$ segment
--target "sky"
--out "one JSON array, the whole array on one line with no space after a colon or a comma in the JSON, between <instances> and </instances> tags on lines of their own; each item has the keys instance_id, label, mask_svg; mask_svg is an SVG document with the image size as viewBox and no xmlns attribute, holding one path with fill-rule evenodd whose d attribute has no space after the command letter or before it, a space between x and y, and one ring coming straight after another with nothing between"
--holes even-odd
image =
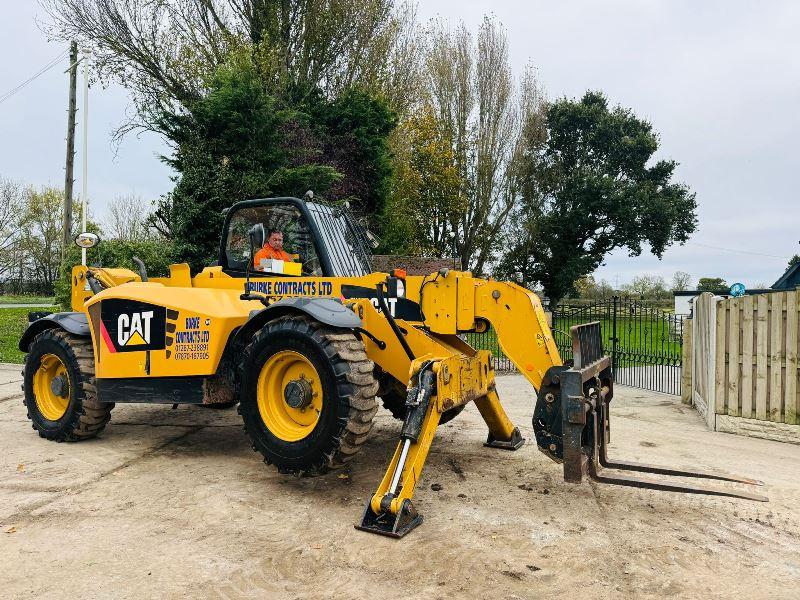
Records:
<instances>
[{"instance_id":1,"label":"sky","mask_svg":"<svg viewBox=\"0 0 800 600\"><path fill-rule=\"evenodd\" d=\"M612 103L627 107L652 123L662 142L657 157L679 161L676 177L697 193L699 228L686 245L669 249L660 260L646 252L631 259L624 250L613 253L594 276L619 286L642 274L662 276L668 283L675 271L686 271L693 277L723 277L728 283L743 282L749 287L772 284L784 271L789 257L800 252L800 204L795 184L800 165L797 143L800 136L800 4L792 0L761 2L730 0L616 0L510 1L420 0L418 14L422 20L439 17L455 25L460 19L475 31L486 13L494 16L506 27L513 70L519 75L528 62L536 66L548 98L579 97L588 89L603 90ZM0 105L0 176L35 185L63 186L68 82L66 58ZM157 158L170 150L155 134L129 134L118 147L112 143L112 134L131 109L125 89L116 86L90 89L88 184L92 213L102 219L108 202L117 196L134 194L150 202L173 187L172 172ZM48 41L35 21L47 18L34 0L1 0L5 17L0 23L0 94L15 87L67 49L61 44ZM80 85L75 190L81 190L81 94Z\"/></svg>"}]
</instances>

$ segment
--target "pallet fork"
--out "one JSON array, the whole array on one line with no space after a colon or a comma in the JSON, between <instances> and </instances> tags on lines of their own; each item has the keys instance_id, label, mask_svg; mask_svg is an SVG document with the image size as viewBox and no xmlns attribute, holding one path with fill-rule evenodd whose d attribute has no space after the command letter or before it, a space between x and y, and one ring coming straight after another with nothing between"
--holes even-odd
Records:
<instances>
[{"instance_id":1,"label":"pallet fork","mask_svg":"<svg viewBox=\"0 0 800 600\"><path fill-rule=\"evenodd\" d=\"M675 469L654 465L612 460L607 456L610 439L610 402L613 397L612 361L603 352L600 324L596 322L571 327L574 360L572 366L552 367L546 375L539 393L533 419L533 425L539 447L546 454L563 465L565 482L580 483L585 475L600 483L675 492L723 496L759 501L769 501L765 496L736 489L655 479L628 474L632 472L664 476L715 480L759 486L764 484L758 480L713 472Z\"/></svg>"}]
</instances>

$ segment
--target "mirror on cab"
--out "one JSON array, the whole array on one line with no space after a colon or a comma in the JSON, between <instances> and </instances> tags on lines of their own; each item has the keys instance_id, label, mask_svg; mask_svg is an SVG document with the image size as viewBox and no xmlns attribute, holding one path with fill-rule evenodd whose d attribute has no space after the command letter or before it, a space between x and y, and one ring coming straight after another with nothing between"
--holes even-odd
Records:
<instances>
[{"instance_id":1,"label":"mirror on cab","mask_svg":"<svg viewBox=\"0 0 800 600\"><path fill-rule=\"evenodd\" d=\"M74 239L76 245L81 248L86 249L92 248L98 244L100 240L98 235L88 232L84 232L77 235Z\"/></svg>"}]
</instances>

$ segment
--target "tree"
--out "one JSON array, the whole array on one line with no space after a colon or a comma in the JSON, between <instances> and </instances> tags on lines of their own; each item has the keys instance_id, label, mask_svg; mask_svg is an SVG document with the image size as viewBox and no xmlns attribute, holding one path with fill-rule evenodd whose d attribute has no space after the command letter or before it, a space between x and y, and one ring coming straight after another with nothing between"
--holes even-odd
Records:
<instances>
[{"instance_id":1,"label":"tree","mask_svg":"<svg viewBox=\"0 0 800 600\"><path fill-rule=\"evenodd\" d=\"M671 286L673 291L685 291L690 289L692 283L692 279L690 274L682 271L676 271L673 276Z\"/></svg>"},{"instance_id":2,"label":"tree","mask_svg":"<svg viewBox=\"0 0 800 600\"><path fill-rule=\"evenodd\" d=\"M16 256L12 250L19 237L19 226L21 222L25 191L19 183L0 177L0 279L4 278L13 269Z\"/></svg>"},{"instance_id":3,"label":"tree","mask_svg":"<svg viewBox=\"0 0 800 600\"><path fill-rule=\"evenodd\" d=\"M500 235L515 204L521 183L518 174L527 138L540 136L542 97L533 69L528 68L518 87L514 82L509 64L508 45L504 31L494 20L484 18L475 41L463 23L452 33L439 22L429 33L431 40L425 63L429 101L435 117L440 134L449 144L455 169L460 180L459 210L438 224L437 239L453 239L462 268L482 273L501 244Z\"/></svg>"},{"instance_id":4,"label":"tree","mask_svg":"<svg viewBox=\"0 0 800 600\"><path fill-rule=\"evenodd\" d=\"M725 293L729 291L729 287L723 278L712 278L704 277L699 279L697 287L697 291L704 292L721 293Z\"/></svg>"},{"instance_id":5,"label":"tree","mask_svg":"<svg viewBox=\"0 0 800 600\"><path fill-rule=\"evenodd\" d=\"M172 240L174 236L173 231L172 202L172 194L171 191L152 203L153 210L148 215L146 221L148 227L164 239L168 240Z\"/></svg>"},{"instance_id":6,"label":"tree","mask_svg":"<svg viewBox=\"0 0 800 600\"><path fill-rule=\"evenodd\" d=\"M174 239L176 255L197 270L216 258L223 219L221 210L240 200L273 196L301 196L309 189L330 201L347 200L368 215L381 212L388 186L386 182L391 172L386 138L394 126L394 116L383 102L360 90L350 89L331 101L319 93L303 93L296 97L276 97L269 90L249 52L238 52L215 73L206 96L191 104L188 114L163 113L160 126L176 146L174 154L166 160L180 175L175 189L159 208L171 211L169 215L150 219L166 225Z\"/></svg>"},{"instance_id":7,"label":"tree","mask_svg":"<svg viewBox=\"0 0 800 600\"><path fill-rule=\"evenodd\" d=\"M141 198L133 195L119 196L112 200L108 208L108 215L104 223L103 230L108 237L115 239L127 241L140 241L150 237L147 205Z\"/></svg>"},{"instance_id":8,"label":"tree","mask_svg":"<svg viewBox=\"0 0 800 600\"><path fill-rule=\"evenodd\" d=\"M451 145L439 129L432 107L425 105L398 128L392 137L392 146L397 166L388 200L381 217L383 250L405 255L450 256L453 252L453 241L450 232L450 225L464 207L460 190L461 183L454 163Z\"/></svg>"},{"instance_id":9,"label":"tree","mask_svg":"<svg viewBox=\"0 0 800 600\"><path fill-rule=\"evenodd\" d=\"M545 143L536 142L524 150L529 162L521 177L521 201L511 222L506 253L496 269L498 275L541 284L552 306L572 290L577 279L597 269L611 250L625 247L631 256L640 256L645 243L659 259L670 244L685 242L697 226L695 196L685 185L671 181L677 163L669 160L650 161L658 148L658 137L649 123L636 117L630 110L620 107L610 108L603 93L589 91L578 101L563 99L550 104L546 111L547 135Z\"/></svg>"},{"instance_id":10,"label":"tree","mask_svg":"<svg viewBox=\"0 0 800 600\"><path fill-rule=\"evenodd\" d=\"M381 213L388 193L392 171L392 163L387 139L397 124L396 116L383 100L361 89L351 88L344 91L331 101L320 95L298 105L299 111L308 114L309 123L313 124L312 131L317 140L317 148L310 144L311 153L317 153L317 157L310 155L304 162L308 165L318 164L333 167L340 175L333 183L327 196L328 200L337 201L348 200L356 211L373 218L373 224L379 227L373 217Z\"/></svg>"},{"instance_id":11,"label":"tree","mask_svg":"<svg viewBox=\"0 0 800 600\"><path fill-rule=\"evenodd\" d=\"M232 51L244 48L257 59L263 81L273 90L294 89L321 90L329 99L356 85L397 101L397 108L408 105L418 95L420 50L416 37L416 24L413 6L403 4L395 11L392 0L298 0L275 2L255 0L39 0L50 18L48 33L61 40L80 40L93 48L93 68L103 82L116 82L131 91L136 117L122 131L138 126L159 132L160 115L165 111L181 112L206 95L209 83L217 69L226 63Z\"/></svg>"},{"instance_id":12,"label":"tree","mask_svg":"<svg viewBox=\"0 0 800 600\"><path fill-rule=\"evenodd\" d=\"M667 291L665 282L663 278L659 276L644 275L640 275L634 277L629 284L623 286L623 290L631 294L645 298L650 298L654 299L662 297L666 295Z\"/></svg>"},{"instance_id":13,"label":"tree","mask_svg":"<svg viewBox=\"0 0 800 600\"><path fill-rule=\"evenodd\" d=\"M394 9L392 0L298 0L279 2L248 0L43 0L57 37L87 40L95 50L95 68L101 80L119 82L132 92L137 117L119 132L140 126L164 135L176 151L165 160L179 173L174 191L159 201L147 222L164 237L175 239L177 255L198 269L216 257L222 209L241 199L275 195L302 195L309 189L328 200L349 200L354 207L373 217L383 212L392 166L386 140L396 121L390 102L403 111L417 103L421 49L415 38L416 24L412 8Z\"/></svg>"},{"instance_id":14,"label":"tree","mask_svg":"<svg viewBox=\"0 0 800 600\"><path fill-rule=\"evenodd\" d=\"M46 289L51 289L58 276L62 256L63 198L63 191L52 188L45 188L39 191L29 189L25 196L25 203L20 224L19 246L26 263L29 267L29 277Z\"/></svg>"},{"instance_id":15,"label":"tree","mask_svg":"<svg viewBox=\"0 0 800 600\"><path fill-rule=\"evenodd\" d=\"M800 255L794 255L790 260L788 264L787 268L790 267L794 266L796 264L800 263Z\"/></svg>"},{"instance_id":16,"label":"tree","mask_svg":"<svg viewBox=\"0 0 800 600\"><path fill-rule=\"evenodd\" d=\"M588 275L577 279L574 285L574 290L578 298L587 299L594 297L596 288L596 282L593 276Z\"/></svg>"}]
</instances>

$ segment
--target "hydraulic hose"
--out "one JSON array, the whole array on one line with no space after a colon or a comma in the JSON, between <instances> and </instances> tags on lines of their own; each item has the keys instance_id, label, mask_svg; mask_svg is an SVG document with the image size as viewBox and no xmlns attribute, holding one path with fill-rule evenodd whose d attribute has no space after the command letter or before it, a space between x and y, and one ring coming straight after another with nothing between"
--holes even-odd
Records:
<instances>
[{"instance_id":1,"label":"hydraulic hose","mask_svg":"<svg viewBox=\"0 0 800 600\"><path fill-rule=\"evenodd\" d=\"M390 326L409 359L413 361L415 356L404 335L395 321L387 305L384 294L384 284L379 282L376 286L377 297L378 303Z\"/></svg>"}]
</instances>

